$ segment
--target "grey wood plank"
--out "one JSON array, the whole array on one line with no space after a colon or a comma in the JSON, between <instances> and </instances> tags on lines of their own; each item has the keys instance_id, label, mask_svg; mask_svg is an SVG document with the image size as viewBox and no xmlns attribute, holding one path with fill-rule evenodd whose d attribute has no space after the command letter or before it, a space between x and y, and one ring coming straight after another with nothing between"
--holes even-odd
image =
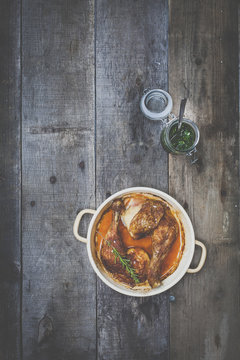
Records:
<instances>
[{"instance_id":1,"label":"grey wood plank","mask_svg":"<svg viewBox=\"0 0 240 360\"><path fill-rule=\"evenodd\" d=\"M95 207L94 127L94 5L92 0L74 1L35 1L23 0L23 136L23 258L23 359L65 359L96 359L96 280L87 258L86 246L73 238L72 225L79 208Z\"/></svg>"},{"instance_id":2,"label":"grey wood plank","mask_svg":"<svg viewBox=\"0 0 240 360\"><path fill-rule=\"evenodd\" d=\"M0 2L0 46L1 50L0 61L0 212L1 216L0 227L0 359L20 359L21 353L21 330L20 323L21 315L20 311L21 287L21 239L20 235L21 221L21 171L20 148L20 110L21 106L20 97L21 80L20 57L20 2L13 0Z\"/></svg>"},{"instance_id":3,"label":"grey wood plank","mask_svg":"<svg viewBox=\"0 0 240 360\"><path fill-rule=\"evenodd\" d=\"M97 2L96 15L96 150L96 197L98 206L110 194L127 187L140 185L153 187L166 191L168 187L168 173L167 155L163 151L160 144L160 137L161 123L155 123L144 118L139 109L139 102L145 88L150 87L159 87L167 90L167 42L168 8L167 1L139 1L135 2L123 1L109 1L101 0ZM98 359L113 360L122 359L139 360L168 359L169 322L169 306L167 294L150 298L131 298L120 294L107 287L98 279L97 292L97 303ZM156 60L161 64L158 68L155 64Z\"/></svg>"},{"instance_id":4,"label":"grey wood plank","mask_svg":"<svg viewBox=\"0 0 240 360\"><path fill-rule=\"evenodd\" d=\"M188 96L186 115L198 124L201 134L199 149L200 160L197 166L191 167L186 159L172 156L169 161L170 181L170 193L178 199L186 208L193 222L197 238L207 244L208 256L204 269L198 274L186 276L173 290L177 301L170 306L170 328L171 358L175 360L210 359L238 359L240 350L239 345L240 324L239 319L239 263L238 254L239 250L238 217L239 192L238 173L239 162L238 87L238 54L237 1L185 1L170 1L170 10L171 16L169 42L169 89L174 96L176 112L181 96Z\"/></svg>"}]
</instances>

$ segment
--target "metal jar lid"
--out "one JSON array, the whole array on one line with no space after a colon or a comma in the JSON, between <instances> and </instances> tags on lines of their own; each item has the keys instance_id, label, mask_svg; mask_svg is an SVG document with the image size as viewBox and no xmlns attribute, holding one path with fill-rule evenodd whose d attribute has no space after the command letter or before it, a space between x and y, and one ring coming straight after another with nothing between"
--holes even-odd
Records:
<instances>
[{"instance_id":1,"label":"metal jar lid","mask_svg":"<svg viewBox=\"0 0 240 360\"><path fill-rule=\"evenodd\" d=\"M163 120L169 116L171 112L173 104L172 99L169 93L161 89L154 89L150 90L146 90L140 101L140 106L141 110L146 117L152 120Z\"/></svg>"}]
</instances>

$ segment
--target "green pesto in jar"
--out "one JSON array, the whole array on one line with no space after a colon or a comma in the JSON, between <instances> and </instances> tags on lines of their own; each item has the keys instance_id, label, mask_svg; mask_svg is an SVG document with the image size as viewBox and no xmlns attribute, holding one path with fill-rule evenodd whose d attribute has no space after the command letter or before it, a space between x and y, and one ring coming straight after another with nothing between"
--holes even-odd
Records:
<instances>
[{"instance_id":1,"label":"green pesto in jar","mask_svg":"<svg viewBox=\"0 0 240 360\"><path fill-rule=\"evenodd\" d=\"M180 130L178 130L178 122L172 126L169 133L169 139L172 146L175 150L180 151L185 151L191 148L195 142L195 138L196 138L194 129L191 126L184 122L182 124Z\"/></svg>"}]
</instances>

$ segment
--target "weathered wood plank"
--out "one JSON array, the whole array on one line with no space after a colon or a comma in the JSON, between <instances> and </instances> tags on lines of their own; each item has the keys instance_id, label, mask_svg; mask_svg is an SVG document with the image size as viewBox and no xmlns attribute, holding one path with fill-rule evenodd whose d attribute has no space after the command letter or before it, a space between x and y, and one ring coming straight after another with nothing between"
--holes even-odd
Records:
<instances>
[{"instance_id":1,"label":"weathered wood plank","mask_svg":"<svg viewBox=\"0 0 240 360\"><path fill-rule=\"evenodd\" d=\"M96 17L96 110L96 196L98 205L110 194L127 187L140 185L154 187L167 191L168 187L167 170L167 155L163 151L160 144L160 134L161 124L152 122L143 117L139 109L139 104L144 88L156 86L167 89L167 39L168 9L166 1L138 1L133 3L128 1L109 1L101 0L97 2ZM132 298L119 294L108 288L98 279L97 296L98 359L121 359L141 360L168 359L169 318L167 294L144 299ZM160 62L160 66L156 69L155 61Z\"/></svg>"},{"instance_id":2,"label":"weathered wood plank","mask_svg":"<svg viewBox=\"0 0 240 360\"><path fill-rule=\"evenodd\" d=\"M88 261L85 245L78 242L73 238L72 229L73 221L79 208L95 207L95 197L94 132L94 8L92 0L74 1L33 1L23 0L23 178L23 354L23 359L65 359L95 359L96 335L96 280Z\"/></svg>"},{"instance_id":3,"label":"weathered wood plank","mask_svg":"<svg viewBox=\"0 0 240 360\"><path fill-rule=\"evenodd\" d=\"M173 290L177 300L171 307L170 313L171 317L170 328L171 358L175 360L210 359L214 360L227 359L235 360L240 356L239 337L240 329L238 301L239 297L238 226L238 161L239 157L238 138L238 52L237 1L200 1L185 0L181 1L170 1L169 74L169 90L173 94L177 112L181 96L188 96L186 115L198 124L201 134L199 149L200 160L197 166L190 166L186 159L172 156L169 161L170 181L170 193L178 199L185 206L193 222L197 238L205 242L208 250L208 258L205 267L199 274L186 276Z\"/></svg>"},{"instance_id":4,"label":"weathered wood plank","mask_svg":"<svg viewBox=\"0 0 240 360\"><path fill-rule=\"evenodd\" d=\"M21 71L20 70L20 2L13 0L0 2L0 46L1 50L0 61L0 211L1 215L0 228L0 359L20 359L21 353L20 309L21 289L21 240L20 236L21 218L21 172L20 149L20 111L21 107L20 96Z\"/></svg>"}]
</instances>

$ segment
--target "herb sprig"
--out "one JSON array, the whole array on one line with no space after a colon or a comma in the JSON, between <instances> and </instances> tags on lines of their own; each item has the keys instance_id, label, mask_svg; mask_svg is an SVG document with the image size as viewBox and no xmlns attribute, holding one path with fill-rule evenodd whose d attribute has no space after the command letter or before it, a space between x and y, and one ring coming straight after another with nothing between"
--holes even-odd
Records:
<instances>
[{"instance_id":1,"label":"herb sprig","mask_svg":"<svg viewBox=\"0 0 240 360\"><path fill-rule=\"evenodd\" d=\"M112 248L112 251L115 257L115 265L118 258L122 266L129 274L136 284L140 282L140 281L137 274L136 273L135 269L130 265L130 260L125 257L121 256L121 255L117 250L109 241L105 239L101 233L97 231L98 234L105 240L108 245L108 246Z\"/></svg>"}]
</instances>

